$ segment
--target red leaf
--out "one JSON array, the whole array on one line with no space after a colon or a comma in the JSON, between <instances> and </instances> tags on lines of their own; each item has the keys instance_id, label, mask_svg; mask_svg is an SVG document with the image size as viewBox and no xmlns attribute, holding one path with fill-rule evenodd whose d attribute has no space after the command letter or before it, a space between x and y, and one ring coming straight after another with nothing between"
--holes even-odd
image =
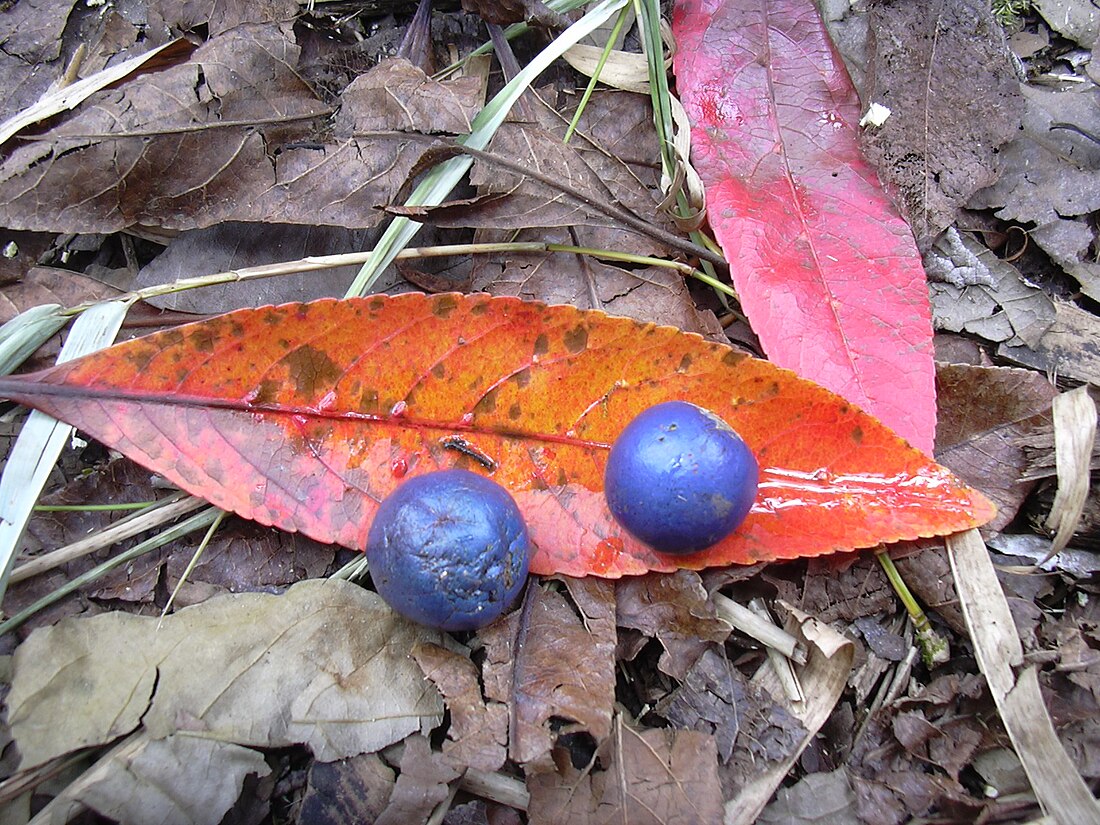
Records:
<instances>
[{"instance_id":1,"label":"red leaf","mask_svg":"<svg viewBox=\"0 0 1100 825\"><path fill-rule=\"evenodd\" d=\"M674 63L679 93L692 122L692 158L706 186L709 221L727 256L741 303L770 360L839 393L876 416L927 453L932 451L935 423L934 376L929 303L923 268L910 230L881 189L874 170L859 153L857 128L860 106L843 64L835 53L812 0L678 0L672 25L678 46Z\"/></svg>"},{"instance_id":2,"label":"red leaf","mask_svg":"<svg viewBox=\"0 0 1100 825\"><path fill-rule=\"evenodd\" d=\"M514 493L536 544L533 572L608 576L807 556L966 529L989 520L994 510L985 498L846 401L791 373L682 331L566 306L549 307L508 297L410 294L242 310L125 343L43 372L0 380L0 394L60 417L216 505L256 521L361 549L378 502L408 476L455 465L486 473ZM646 407L676 397L716 411L743 435L762 465L761 493L751 515L735 535L708 551L676 559L657 555L622 532L607 510L602 490L606 452L625 424Z\"/></svg>"}]
</instances>

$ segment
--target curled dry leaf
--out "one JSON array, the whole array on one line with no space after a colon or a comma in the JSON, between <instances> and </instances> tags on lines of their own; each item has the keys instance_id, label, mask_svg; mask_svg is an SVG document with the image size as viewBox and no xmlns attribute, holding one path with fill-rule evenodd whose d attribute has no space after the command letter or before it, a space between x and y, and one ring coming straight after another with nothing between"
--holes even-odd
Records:
<instances>
[{"instance_id":1,"label":"curled dry leaf","mask_svg":"<svg viewBox=\"0 0 1100 825\"><path fill-rule=\"evenodd\" d=\"M993 516L989 502L880 424L835 395L774 366L680 331L576 309L481 296L409 294L244 310L139 339L31 376L0 379L0 396L30 404L71 423L213 503L253 520L360 549L379 501L410 475L456 466L487 474L510 490L525 516L535 547L532 572L608 576L800 557L965 529ZM621 530L609 512L602 491L606 454L624 426L641 411L668 398L687 399L719 414L745 438L762 468L759 499L741 529L709 550L673 559L657 554Z\"/></svg>"},{"instance_id":2,"label":"curled dry leaf","mask_svg":"<svg viewBox=\"0 0 1100 825\"><path fill-rule=\"evenodd\" d=\"M376 594L337 580L300 582L281 596L250 594L216 598L163 619L109 613L86 619L69 619L34 633L16 651L7 715L26 768L86 746L104 744L141 727L153 738L164 738L183 728L228 742L269 748L306 743L318 758L326 761L380 749L412 733L439 723L443 710L440 698L407 655L416 642L437 640L438 634L412 624L392 612ZM69 713L78 696L82 713Z\"/></svg>"}]
</instances>

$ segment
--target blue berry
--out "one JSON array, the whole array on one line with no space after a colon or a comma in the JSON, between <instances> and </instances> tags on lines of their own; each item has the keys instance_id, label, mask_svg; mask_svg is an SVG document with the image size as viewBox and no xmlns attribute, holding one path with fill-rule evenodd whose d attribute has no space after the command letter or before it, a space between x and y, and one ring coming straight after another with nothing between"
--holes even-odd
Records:
<instances>
[{"instance_id":1,"label":"blue berry","mask_svg":"<svg viewBox=\"0 0 1100 825\"><path fill-rule=\"evenodd\" d=\"M660 403L642 412L625 427L611 449L605 471L605 494L611 512L624 529L659 552L679 554L697 552L720 541L735 530L746 517L757 495L758 465L749 447L731 427L710 411L682 401Z\"/></svg>"},{"instance_id":2,"label":"blue berry","mask_svg":"<svg viewBox=\"0 0 1100 825\"><path fill-rule=\"evenodd\" d=\"M393 609L416 622L448 631L472 630L489 624L510 608L522 589L528 573L529 538L523 518L509 492L491 480L469 471L454 469L429 473L409 479L381 503L368 534L366 552L375 589Z\"/></svg>"}]
</instances>

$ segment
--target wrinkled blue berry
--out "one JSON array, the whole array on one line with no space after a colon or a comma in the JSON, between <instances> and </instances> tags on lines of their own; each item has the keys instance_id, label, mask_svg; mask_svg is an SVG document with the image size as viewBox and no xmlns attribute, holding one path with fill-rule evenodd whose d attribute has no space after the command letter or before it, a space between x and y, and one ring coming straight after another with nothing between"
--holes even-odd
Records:
<instances>
[{"instance_id":1,"label":"wrinkled blue berry","mask_svg":"<svg viewBox=\"0 0 1100 825\"><path fill-rule=\"evenodd\" d=\"M489 624L511 607L527 578L529 539L524 519L509 492L491 480L468 471L455 469L433 472L409 479L381 503L368 534L366 553L375 589L393 609L416 622L448 631L472 630Z\"/></svg>"},{"instance_id":2,"label":"wrinkled blue berry","mask_svg":"<svg viewBox=\"0 0 1100 825\"><path fill-rule=\"evenodd\" d=\"M605 492L610 511L624 529L659 552L685 554L701 550L725 538L742 523L757 496L758 465L751 451L737 433L713 413L690 403L673 401L658 404L642 412L626 426L612 447L605 470Z\"/></svg>"}]
</instances>

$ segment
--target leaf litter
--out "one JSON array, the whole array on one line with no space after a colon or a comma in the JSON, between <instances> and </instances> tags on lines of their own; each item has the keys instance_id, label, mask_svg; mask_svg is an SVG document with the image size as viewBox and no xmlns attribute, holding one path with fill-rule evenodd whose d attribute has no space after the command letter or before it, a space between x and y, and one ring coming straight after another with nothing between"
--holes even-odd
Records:
<instances>
[{"instance_id":1,"label":"leaf litter","mask_svg":"<svg viewBox=\"0 0 1100 825\"><path fill-rule=\"evenodd\" d=\"M223 529L184 585L185 597L162 625L154 615L176 585L197 541L173 544L39 616L39 629L18 649L16 681L22 687L32 646L84 638L84 626L131 632L134 643L118 647L103 635L102 682L119 686L149 671L127 665L122 655L157 658L174 639L185 655L201 647L171 627L189 616L241 615L231 636L221 629L182 665L163 665L153 685L105 732L55 725L50 748L18 735L2 764L37 753L47 769L81 742L94 741L93 767L49 804L74 802L121 821L217 822L227 814L259 820L288 805L291 821L426 821L432 814L446 822L630 821L852 821L1026 821L1050 803L1049 788L1030 788L973 656L984 633L966 630L943 541L893 548L899 568L950 642L953 658L933 670L913 659L907 622L874 559L839 557L728 572L653 574L612 583L564 578L532 581L526 605L474 638L441 638L411 627L393 632L385 609L349 585L332 585L348 602L309 636L286 671L253 688L237 661L264 647L251 636L283 627L297 640L306 633L298 580L324 575L349 554L241 522ZM0 71L13 91L5 116L30 106L69 63L74 45L58 22L68 20L88 44L82 77L186 31L200 46L190 57L131 78L5 148L0 190L26 186L26 157L40 157L37 202L6 196L4 225L42 228L42 234L4 233L47 262L62 262L55 233L133 231L144 274L123 288L314 254L364 248L422 153L458 131L463 111L440 101L464 86L438 86L400 62L381 63L375 87L361 77L376 61L372 44L400 42L400 27L331 16L320 7L292 28L295 3L220 4L207 15L170 4L141 3L125 18L60 2L28 21L0 12ZM1090 303L1051 286L1050 267L1061 267L1090 294L1090 212L1064 200L1088 191L1071 182L1091 150L1089 113L1071 105L1096 93L1081 81L1049 92L1025 81L1018 92L1033 106L1046 95L1046 120L977 82L950 87L1006 117L1023 116L1026 139L1055 153L1023 181L1015 144L999 151L1000 119L944 120L936 141L898 136L893 151L933 154L968 147L975 160L964 182L940 180L944 201L912 202L932 228L958 221L963 241L994 272L992 286L933 285L933 309L944 353L963 333L984 363L939 367L937 458L997 497L1002 509L989 544L1008 549L1038 536L1052 497L1025 476L1027 462L1054 460L1048 413L1054 393L1042 372L1006 369L1004 357L1083 382L1100 374L1082 345L1096 329ZM1095 740L1097 623L1089 567L1059 567L1042 580L1001 571L1008 607L1071 764L1064 774L1100 778ZM562 122L535 106L536 121L510 122L493 152L629 208L660 227L656 140L645 99L617 91L596 94L568 151L561 148ZM725 307L666 269L628 267L572 255L506 252L472 262L474 289L604 310L707 334L718 341L733 320ZM469 206L456 205L451 232L480 240L535 239L674 257L672 248L487 160L476 160ZM788 701L760 645L718 619L712 590L743 600L763 595L811 654L798 672L807 703ZM301 709L343 714L393 692L393 672L400 672L409 697L432 698L416 727L362 745L342 721L320 735ZM89 475L64 500L113 502L164 496L143 470L73 454L64 473ZM176 304L198 312L342 293L348 275L336 272L277 287ZM145 170L115 208L96 198L65 204L64 174L116 195L112 158L95 179L71 172L117 148ZM384 638L378 654L394 657L374 682L386 688L342 698L352 650ZM27 553L55 547L111 516L37 515ZM1038 15L1022 24L1047 44L1024 61L1029 80L1074 70ZM413 119L364 121L372 92L408 83ZM88 238L67 267L93 272L89 259L132 274L108 238ZM992 259L1005 220L1032 231L1033 246L1012 264ZM14 585L5 609L48 589L80 568L71 567ZM871 69L871 82L905 97L916 60L903 57L893 78ZM926 66L932 76L949 76L965 65L970 41ZM190 182L222 151L235 176L213 176L206 191ZM205 712L178 709L169 698L183 677ZM206 77L207 54L244 70L239 78ZM233 682L222 705L200 701L218 675ZM901 54L918 53L928 43L901 27ZM435 31L458 32L460 15L436 12ZM183 806L163 793L165 776L189 789ZM360 187L364 163L395 171ZM918 86L908 99L959 109ZM235 732L228 738L200 735L215 720ZM94 294L81 284L61 302L74 305ZM1009 570L1030 560L997 553L993 560ZM181 146L192 160L176 167L163 159ZM190 93L162 111L156 94ZM8 694L8 722L27 702ZM373 619L350 630L347 609ZM48 668L66 659L51 653L33 657ZM1070 555L1090 531L1087 510ZM289 706L293 724L266 721ZM554 84L539 93L555 103L562 87ZM976 180L994 187L971 196ZM875 23L880 45L891 30ZM394 274L389 290L408 289Z\"/></svg>"}]
</instances>

